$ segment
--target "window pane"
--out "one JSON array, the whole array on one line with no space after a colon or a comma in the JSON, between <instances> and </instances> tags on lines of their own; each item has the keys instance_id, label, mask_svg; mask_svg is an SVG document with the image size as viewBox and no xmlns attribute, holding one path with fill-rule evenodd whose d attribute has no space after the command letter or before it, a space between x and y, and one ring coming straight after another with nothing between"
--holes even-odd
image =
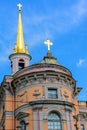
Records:
<instances>
[{"instance_id":1,"label":"window pane","mask_svg":"<svg viewBox=\"0 0 87 130\"><path fill-rule=\"evenodd\" d=\"M21 127L20 125L21 129L22 130L26 130L26 126L25 121L21 121L20 123Z\"/></svg>"},{"instance_id":2,"label":"window pane","mask_svg":"<svg viewBox=\"0 0 87 130\"><path fill-rule=\"evenodd\" d=\"M48 130L62 130L61 127L61 123L60 116L55 113L50 113L48 117Z\"/></svg>"},{"instance_id":3,"label":"window pane","mask_svg":"<svg viewBox=\"0 0 87 130\"><path fill-rule=\"evenodd\" d=\"M48 89L48 98L57 98L57 89Z\"/></svg>"},{"instance_id":4,"label":"window pane","mask_svg":"<svg viewBox=\"0 0 87 130\"><path fill-rule=\"evenodd\" d=\"M81 126L81 130L85 130L83 123Z\"/></svg>"}]
</instances>

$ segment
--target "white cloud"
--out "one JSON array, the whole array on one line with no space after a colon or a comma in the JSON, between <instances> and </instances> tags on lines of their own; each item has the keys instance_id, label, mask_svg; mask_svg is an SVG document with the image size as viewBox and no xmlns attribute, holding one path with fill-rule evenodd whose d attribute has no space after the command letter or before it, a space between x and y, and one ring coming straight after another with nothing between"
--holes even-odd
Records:
<instances>
[{"instance_id":1,"label":"white cloud","mask_svg":"<svg viewBox=\"0 0 87 130\"><path fill-rule=\"evenodd\" d=\"M79 2L71 7L71 11L70 12L72 19L72 23L75 24L81 22L82 19L83 21L83 17L87 14L87 1L85 0L79 0Z\"/></svg>"},{"instance_id":2,"label":"white cloud","mask_svg":"<svg viewBox=\"0 0 87 130\"><path fill-rule=\"evenodd\" d=\"M77 64L78 68L79 67L83 66L86 61L85 59L79 59L78 63Z\"/></svg>"},{"instance_id":3,"label":"white cloud","mask_svg":"<svg viewBox=\"0 0 87 130\"><path fill-rule=\"evenodd\" d=\"M12 44L4 46L3 45L1 50L0 53L0 62L3 66L4 64L5 63L9 61L8 57L12 52L12 46L9 46ZM4 43L2 41L0 44L1 46L3 44L4 45Z\"/></svg>"},{"instance_id":4,"label":"white cloud","mask_svg":"<svg viewBox=\"0 0 87 130\"><path fill-rule=\"evenodd\" d=\"M33 12L30 16L28 15L28 16L24 16L24 20L23 23L24 23L24 32L28 33L30 38L29 38L31 42L32 45L35 45L36 43L40 43L40 41L41 39L47 39L48 38L48 39L51 38L53 40L55 34L58 34L59 35L60 34L61 35L61 32L63 34L63 33L69 32L70 30L72 30L72 28L75 28L75 27L80 25L81 21L84 21L84 16L86 16L87 13L87 0L79 0L78 2L74 3L73 4L67 7L67 9L66 8L60 9L59 8L56 8L55 10L50 10L50 14L49 11L47 13L44 14L44 13L41 14L41 13L39 14L39 13L38 14L36 12ZM28 30L28 27L29 27L29 30ZM32 44L32 43L35 43L35 44ZM48 7L45 7L48 8ZM49 9L48 9L49 10Z\"/></svg>"}]
</instances>

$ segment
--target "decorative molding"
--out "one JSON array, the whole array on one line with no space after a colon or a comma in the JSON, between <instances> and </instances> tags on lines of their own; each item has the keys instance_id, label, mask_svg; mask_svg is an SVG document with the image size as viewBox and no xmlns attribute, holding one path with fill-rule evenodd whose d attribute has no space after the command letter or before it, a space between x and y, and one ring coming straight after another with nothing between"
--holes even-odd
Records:
<instances>
[{"instance_id":1,"label":"decorative molding","mask_svg":"<svg viewBox=\"0 0 87 130\"><path fill-rule=\"evenodd\" d=\"M23 112L19 112L16 116L15 114L15 118L18 120L22 118L28 117L30 115L27 113Z\"/></svg>"},{"instance_id":2,"label":"decorative molding","mask_svg":"<svg viewBox=\"0 0 87 130\"><path fill-rule=\"evenodd\" d=\"M17 80L18 79L14 80L13 81L13 87L14 85L13 89L14 87L15 91L19 92L17 91L20 90L24 88L25 87L32 87L34 85L42 84L42 85L51 83L54 84L58 84L59 86L59 84L71 90L72 92L73 90L72 86L70 86L68 81L66 81L67 79L65 76L65 82L63 78L62 80L62 76L61 78L57 73L51 72L53 73L46 72L46 73L45 75L42 71L42 73L32 74L28 76L29 75L22 77L21 77Z\"/></svg>"},{"instance_id":3,"label":"decorative molding","mask_svg":"<svg viewBox=\"0 0 87 130\"><path fill-rule=\"evenodd\" d=\"M35 90L33 94L34 97L35 95L36 99L40 94L39 90Z\"/></svg>"}]
</instances>

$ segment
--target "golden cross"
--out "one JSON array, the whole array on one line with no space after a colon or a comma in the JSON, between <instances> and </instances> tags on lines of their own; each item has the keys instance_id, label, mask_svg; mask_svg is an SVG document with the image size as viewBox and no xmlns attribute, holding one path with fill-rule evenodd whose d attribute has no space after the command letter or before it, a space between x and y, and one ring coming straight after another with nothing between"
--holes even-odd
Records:
<instances>
[{"instance_id":1,"label":"golden cross","mask_svg":"<svg viewBox=\"0 0 87 130\"><path fill-rule=\"evenodd\" d=\"M18 3L20 4L17 4L17 5L19 9L20 10L21 10L22 4Z\"/></svg>"},{"instance_id":2,"label":"golden cross","mask_svg":"<svg viewBox=\"0 0 87 130\"><path fill-rule=\"evenodd\" d=\"M54 45L53 44L50 40L46 40L44 43L48 46L48 50L50 50L50 46Z\"/></svg>"}]
</instances>

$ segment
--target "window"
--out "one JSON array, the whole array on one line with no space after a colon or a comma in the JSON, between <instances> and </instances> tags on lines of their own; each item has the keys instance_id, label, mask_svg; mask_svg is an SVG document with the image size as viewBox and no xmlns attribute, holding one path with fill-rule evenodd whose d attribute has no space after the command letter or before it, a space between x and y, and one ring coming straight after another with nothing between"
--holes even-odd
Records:
<instances>
[{"instance_id":1,"label":"window","mask_svg":"<svg viewBox=\"0 0 87 130\"><path fill-rule=\"evenodd\" d=\"M62 130L61 125L61 120L59 115L53 112L49 114L48 117L48 130Z\"/></svg>"},{"instance_id":2,"label":"window","mask_svg":"<svg viewBox=\"0 0 87 130\"><path fill-rule=\"evenodd\" d=\"M57 89L48 89L48 98L53 98L54 99L58 98L57 91Z\"/></svg>"},{"instance_id":3,"label":"window","mask_svg":"<svg viewBox=\"0 0 87 130\"><path fill-rule=\"evenodd\" d=\"M24 61L23 59L22 59L20 59L18 65L19 70L24 68L24 64L25 66Z\"/></svg>"},{"instance_id":4,"label":"window","mask_svg":"<svg viewBox=\"0 0 87 130\"><path fill-rule=\"evenodd\" d=\"M81 130L85 130L83 123L81 126Z\"/></svg>"}]
</instances>

